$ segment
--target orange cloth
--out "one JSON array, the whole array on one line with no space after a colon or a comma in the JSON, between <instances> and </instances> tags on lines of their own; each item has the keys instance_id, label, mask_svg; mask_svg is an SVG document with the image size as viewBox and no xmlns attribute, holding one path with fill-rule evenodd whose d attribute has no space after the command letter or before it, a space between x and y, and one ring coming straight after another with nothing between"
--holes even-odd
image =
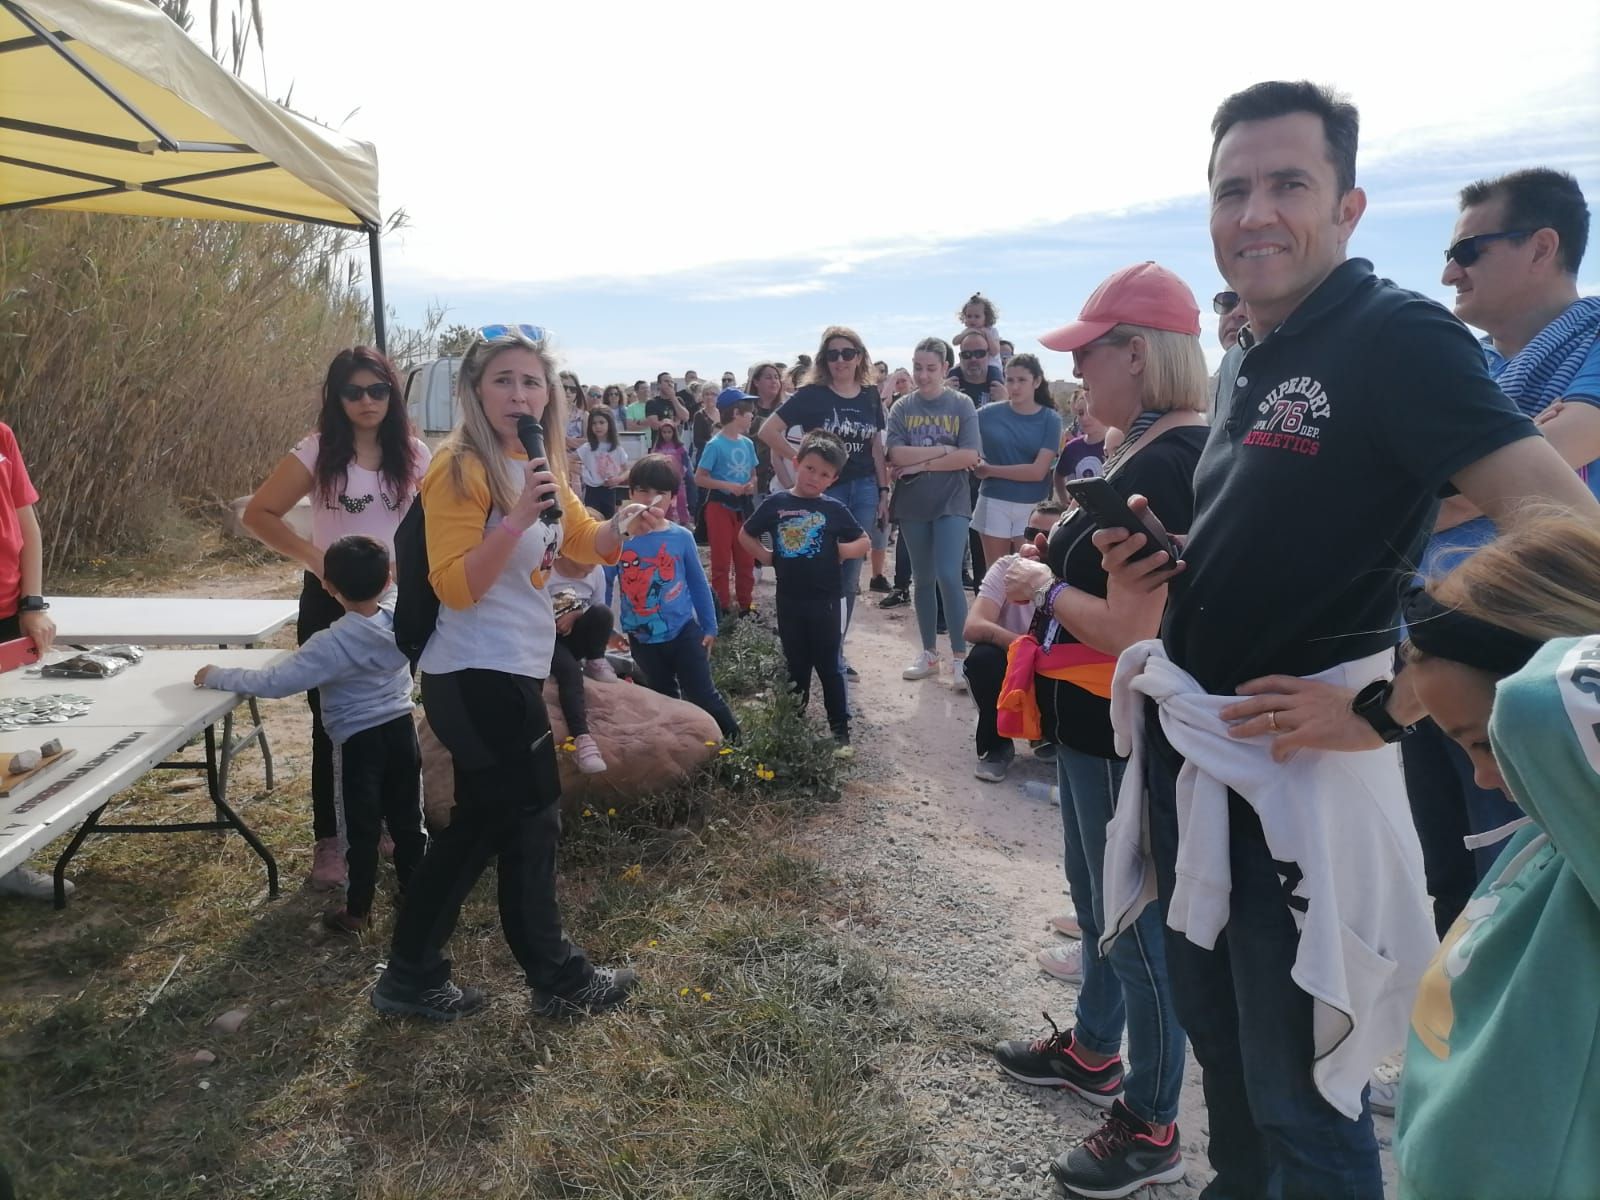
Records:
<instances>
[{"instance_id":1,"label":"orange cloth","mask_svg":"<svg viewBox=\"0 0 1600 1200\"><path fill-rule=\"evenodd\" d=\"M1066 682L1109 701L1117 659L1080 643L1057 644L1045 652L1031 633L1013 641L1007 651L1007 669L997 706L997 732L1003 737L1037 740L1042 736L1041 715L1035 694L1035 677L1042 676Z\"/></svg>"}]
</instances>

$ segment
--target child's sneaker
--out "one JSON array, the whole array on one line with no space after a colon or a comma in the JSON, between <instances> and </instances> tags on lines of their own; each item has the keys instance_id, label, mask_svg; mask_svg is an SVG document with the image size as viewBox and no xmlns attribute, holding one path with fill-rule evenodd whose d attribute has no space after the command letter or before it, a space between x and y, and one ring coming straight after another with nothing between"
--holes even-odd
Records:
<instances>
[{"instance_id":1,"label":"child's sneaker","mask_svg":"<svg viewBox=\"0 0 1600 1200\"><path fill-rule=\"evenodd\" d=\"M371 929L371 916L354 916L343 906L323 911L321 922L324 928L337 934L359 936Z\"/></svg>"},{"instance_id":2,"label":"child's sneaker","mask_svg":"<svg viewBox=\"0 0 1600 1200\"><path fill-rule=\"evenodd\" d=\"M937 654L931 651L922 651L912 663L902 671L902 679L907 680L920 680L937 674L939 667L939 659Z\"/></svg>"},{"instance_id":3,"label":"child's sneaker","mask_svg":"<svg viewBox=\"0 0 1600 1200\"><path fill-rule=\"evenodd\" d=\"M338 837L316 839L310 883L315 890L332 891L345 886L347 881L346 860L340 850Z\"/></svg>"},{"instance_id":4,"label":"child's sneaker","mask_svg":"<svg viewBox=\"0 0 1600 1200\"><path fill-rule=\"evenodd\" d=\"M587 733L575 737L575 756L578 768L583 774L597 774L607 771L607 765L593 737Z\"/></svg>"},{"instance_id":5,"label":"child's sneaker","mask_svg":"<svg viewBox=\"0 0 1600 1200\"><path fill-rule=\"evenodd\" d=\"M964 671L964 658L952 658L952 671L951 686L953 690L963 692L967 691L967 682Z\"/></svg>"},{"instance_id":6,"label":"child's sneaker","mask_svg":"<svg viewBox=\"0 0 1600 1200\"><path fill-rule=\"evenodd\" d=\"M835 748L833 752L833 758L840 760L848 760L854 757L855 751L848 733L834 733Z\"/></svg>"},{"instance_id":7,"label":"child's sneaker","mask_svg":"<svg viewBox=\"0 0 1600 1200\"><path fill-rule=\"evenodd\" d=\"M421 990L413 989L394 983L386 971L372 991L370 1002L377 1011L391 1015L409 1015L442 1022L451 1022L479 1011L486 1003L487 996L481 989L471 986L463 988L448 980L436 988Z\"/></svg>"},{"instance_id":8,"label":"child's sneaker","mask_svg":"<svg viewBox=\"0 0 1600 1200\"><path fill-rule=\"evenodd\" d=\"M1076 1196L1122 1198L1149 1184L1177 1182L1186 1172L1175 1123L1170 1127L1164 1139L1157 1139L1152 1126L1135 1115L1121 1100L1116 1100L1103 1126L1078 1146L1054 1159L1049 1170L1054 1178Z\"/></svg>"},{"instance_id":9,"label":"child's sneaker","mask_svg":"<svg viewBox=\"0 0 1600 1200\"><path fill-rule=\"evenodd\" d=\"M638 974L630 968L616 968L596 967L589 981L571 993L561 994L535 989L533 1000L534 1015L556 1018L561 1017L570 1018L610 1011L625 1003L638 982Z\"/></svg>"},{"instance_id":10,"label":"child's sneaker","mask_svg":"<svg viewBox=\"0 0 1600 1200\"><path fill-rule=\"evenodd\" d=\"M1053 1031L1049 1037L1028 1041L1020 1040L1004 1041L997 1044L993 1052L1000 1067L1008 1074L1022 1082L1038 1086L1068 1088L1102 1108L1110 1106L1122 1091L1124 1071L1120 1058L1116 1057L1097 1067L1089 1067L1074 1049L1072 1031L1061 1031L1046 1013L1045 1018Z\"/></svg>"},{"instance_id":11,"label":"child's sneaker","mask_svg":"<svg viewBox=\"0 0 1600 1200\"><path fill-rule=\"evenodd\" d=\"M1051 917L1048 922L1049 927L1055 932L1069 939L1082 939L1082 930L1076 912L1065 912Z\"/></svg>"},{"instance_id":12,"label":"child's sneaker","mask_svg":"<svg viewBox=\"0 0 1600 1200\"><path fill-rule=\"evenodd\" d=\"M1081 983L1083 978L1082 956L1083 946L1081 940L1050 946L1037 953L1036 960L1043 971L1055 978L1068 982Z\"/></svg>"},{"instance_id":13,"label":"child's sneaker","mask_svg":"<svg viewBox=\"0 0 1600 1200\"><path fill-rule=\"evenodd\" d=\"M585 661L583 668L584 672L590 679L600 682L620 682L619 676L606 658L602 657Z\"/></svg>"}]
</instances>

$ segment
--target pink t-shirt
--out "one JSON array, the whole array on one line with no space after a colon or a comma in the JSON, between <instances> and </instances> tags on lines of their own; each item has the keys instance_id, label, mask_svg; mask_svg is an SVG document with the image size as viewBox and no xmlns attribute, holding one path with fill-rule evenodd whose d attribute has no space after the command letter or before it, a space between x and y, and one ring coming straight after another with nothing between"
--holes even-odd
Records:
<instances>
[{"instance_id":1,"label":"pink t-shirt","mask_svg":"<svg viewBox=\"0 0 1600 1200\"><path fill-rule=\"evenodd\" d=\"M1019 635L1026 634L1030 629L1035 609L1030 605L1015 604L1007 600L1004 578L1011 556L1006 556L995 562L987 571L979 587L978 596L986 599L999 606L997 624Z\"/></svg>"},{"instance_id":2,"label":"pink t-shirt","mask_svg":"<svg viewBox=\"0 0 1600 1200\"><path fill-rule=\"evenodd\" d=\"M415 498L422 477L431 459L431 453L423 441L413 438L412 443L416 457L416 472L403 500L397 498L379 472L363 468L352 461L347 467L345 485L336 496L324 498L318 495L314 484L310 500L312 519L312 542L320 550L347 535L364 535L383 543L393 555L395 530ZM320 435L312 432L294 446L291 452L315 478Z\"/></svg>"}]
</instances>

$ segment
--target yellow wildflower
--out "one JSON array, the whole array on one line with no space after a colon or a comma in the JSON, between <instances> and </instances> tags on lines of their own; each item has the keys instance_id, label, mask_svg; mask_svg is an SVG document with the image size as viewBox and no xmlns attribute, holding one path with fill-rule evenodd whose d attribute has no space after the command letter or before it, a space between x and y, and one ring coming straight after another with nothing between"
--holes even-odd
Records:
<instances>
[{"instance_id":1,"label":"yellow wildflower","mask_svg":"<svg viewBox=\"0 0 1600 1200\"><path fill-rule=\"evenodd\" d=\"M639 881L642 876L642 864L635 863L631 865L621 872L619 878L623 881L632 883Z\"/></svg>"},{"instance_id":2,"label":"yellow wildflower","mask_svg":"<svg viewBox=\"0 0 1600 1200\"><path fill-rule=\"evenodd\" d=\"M711 1002L714 998L713 994L709 992L706 992L701 995L702 1002Z\"/></svg>"},{"instance_id":3,"label":"yellow wildflower","mask_svg":"<svg viewBox=\"0 0 1600 1200\"><path fill-rule=\"evenodd\" d=\"M725 747L719 750L719 756L728 756L733 753L732 748Z\"/></svg>"},{"instance_id":4,"label":"yellow wildflower","mask_svg":"<svg viewBox=\"0 0 1600 1200\"><path fill-rule=\"evenodd\" d=\"M688 987L681 987L678 993L680 997L688 997L690 990Z\"/></svg>"},{"instance_id":5,"label":"yellow wildflower","mask_svg":"<svg viewBox=\"0 0 1600 1200\"><path fill-rule=\"evenodd\" d=\"M648 943L649 948L656 948L658 945L658 941L652 938Z\"/></svg>"},{"instance_id":6,"label":"yellow wildflower","mask_svg":"<svg viewBox=\"0 0 1600 1200\"><path fill-rule=\"evenodd\" d=\"M617 816L617 809L614 807L612 807L607 809L607 814L609 817L613 817Z\"/></svg>"},{"instance_id":7,"label":"yellow wildflower","mask_svg":"<svg viewBox=\"0 0 1600 1200\"><path fill-rule=\"evenodd\" d=\"M582 816L586 818L593 816L591 809L585 808L582 813Z\"/></svg>"}]
</instances>

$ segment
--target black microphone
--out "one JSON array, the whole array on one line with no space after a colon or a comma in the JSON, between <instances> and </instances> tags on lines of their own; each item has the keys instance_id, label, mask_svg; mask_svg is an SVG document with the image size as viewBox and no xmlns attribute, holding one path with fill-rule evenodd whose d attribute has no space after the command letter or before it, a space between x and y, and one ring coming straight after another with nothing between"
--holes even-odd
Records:
<instances>
[{"instance_id":1,"label":"black microphone","mask_svg":"<svg viewBox=\"0 0 1600 1200\"><path fill-rule=\"evenodd\" d=\"M542 423L531 415L524 413L517 418L517 435L530 460L547 459ZM541 512L540 521L552 525L559 523L563 517L558 504L553 500L549 507Z\"/></svg>"}]
</instances>

